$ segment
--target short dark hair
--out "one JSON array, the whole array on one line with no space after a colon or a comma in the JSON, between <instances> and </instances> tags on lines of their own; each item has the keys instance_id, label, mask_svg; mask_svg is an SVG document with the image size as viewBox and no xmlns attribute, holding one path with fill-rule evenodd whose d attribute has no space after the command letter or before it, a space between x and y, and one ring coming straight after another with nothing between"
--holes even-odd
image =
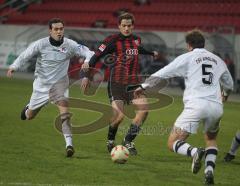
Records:
<instances>
[{"instance_id":1,"label":"short dark hair","mask_svg":"<svg viewBox=\"0 0 240 186\"><path fill-rule=\"evenodd\" d=\"M185 39L186 43L190 45L193 49L196 48L204 48L205 44L205 39L203 34L200 30L196 29L195 29L191 31L186 34Z\"/></svg>"},{"instance_id":2,"label":"short dark hair","mask_svg":"<svg viewBox=\"0 0 240 186\"><path fill-rule=\"evenodd\" d=\"M53 18L48 21L49 29L52 29L52 24L57 23L62 23L64 27L64 21L62 19L58 18Z\"/></svg>"},{"instance_id":3,"label":"short dark hair","mask_svg":"<svg viewBox=\"0 0 240 186\"><path fill-rule=\"evenodd\" d=\"M122 20L125 19L130 19L132 22L133 25L135 21L134 15L130 13L126 12L124 13L120 15L119 14L118 21L119 26L120 25Z\"/></svg>"}]
</instances>

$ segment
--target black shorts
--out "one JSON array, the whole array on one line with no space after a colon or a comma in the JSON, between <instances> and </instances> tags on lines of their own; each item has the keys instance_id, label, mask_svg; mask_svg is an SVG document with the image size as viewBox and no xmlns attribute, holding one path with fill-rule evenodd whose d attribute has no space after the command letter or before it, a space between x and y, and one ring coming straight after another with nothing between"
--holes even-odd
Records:
<instances>
[{"instance_id":1,"label":"black shorts","mask_svg":"<svg viewBox=\"0 0 240 186\"><path fill-rule=\"evenodd\" d=\"M134 98L133 92L127 92L127 86L129 85L126 85L114 82L108 82L108 94L110 101L111 102L117 100L121 100L126 104L130 104Z\"/></svg>"}]
</instances>

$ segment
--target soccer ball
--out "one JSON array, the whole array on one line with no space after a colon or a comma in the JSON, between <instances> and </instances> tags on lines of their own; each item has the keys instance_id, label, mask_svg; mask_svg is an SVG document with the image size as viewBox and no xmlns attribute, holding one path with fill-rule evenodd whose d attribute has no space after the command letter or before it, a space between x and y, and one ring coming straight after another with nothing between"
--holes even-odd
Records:
<instances>
[{"instance_id":1,"label":"soccer ball","mask_svg":"<svg viewBox=\"0 0 240 186\"><path fill-rule=\"evenodd\" d=\"M129 152L127 148L126 147L121 145L118 145L114 147L111 152L111 158L113 162L122 164L126 163L127 160L129 156Z\"/></svg>"}]
</instances>

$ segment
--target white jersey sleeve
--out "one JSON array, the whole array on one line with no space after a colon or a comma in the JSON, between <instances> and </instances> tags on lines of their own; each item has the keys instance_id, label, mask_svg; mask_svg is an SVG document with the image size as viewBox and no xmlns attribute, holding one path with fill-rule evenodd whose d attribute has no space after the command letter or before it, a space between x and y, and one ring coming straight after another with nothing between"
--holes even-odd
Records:
<instances>
[{"instance_id":1,"label":"white jersey sleeve","mask_svg":"<svg viewBox=\"0 0 240 186\"><path fill-rule=\"evenodd\" d=\"M85 57L85 61L83 62L89 62L91 58L94 54L94 52L90 50L89 49L89 48L83 45L79 44L78 47L80 51L80 54Z\"/></svg>"},{"instance_id":2,"label":"white jersey sleeve","mask_svg":"<svg viewBox=\"0 0 240 186\"><path fill-rule=\"evenodd\" d=\"M33 43L27 48L27 49L20 54L14 62L9 68L16 70L18 70L27 62L34 56L38 54L39 52L39 47L40 43L37 41Z\"/></svg>"},{"instance_id":3,"label":"white jersey sleeve","mask_svg":"<svg viewBox=\"0 0 240 186\"><path fill-rule=\"evenodd\" d=\"M142 86L144 89L148 87L152 87L156 85L161 79L165 79L175 77L184 77L186 74L187 69L186 60L186 54L184 54L178 57L172 62L168 65L158 71L153 74L148 78L146 80L142 85Z\"/></svg>"},{"instance_id":4,"label":"white jersey sleeve","mask_svg":"<svg viewBox=\"0 0 240 186\"><path fill-rule=\"evenodd\" d=\"M222 87L225 94L226 95L228 95L232 90L233 92L234 85L233 80L229 71L227 68L227 66L224 72L220 78L220 83Z\"/></svg>"},{"instance_id":5,"label":"white jersey sleeve","mask_svg":"<svg viewBox=\"0 0 240 186\"><path fill-rule=\"evenodd\" d=\"M85 59L84 63L85 62L89 62L90 58L93 56L94 52L92 51L87 47L83 45L79 44L78 43L74 41L69 39L71 42L72 47L73 51L73 56L84 57Z\"/></svg>"}]
</instances>

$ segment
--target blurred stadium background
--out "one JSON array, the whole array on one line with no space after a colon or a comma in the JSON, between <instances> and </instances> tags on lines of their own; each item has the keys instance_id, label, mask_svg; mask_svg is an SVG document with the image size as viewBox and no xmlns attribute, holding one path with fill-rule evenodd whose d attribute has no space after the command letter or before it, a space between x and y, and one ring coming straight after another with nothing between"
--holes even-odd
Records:
<instances>
[{"instance_id":1,"label":"blurred stadium background","mask_svg":"<svg viewBox=\"0 0 240 186\"><path fill-rule=\"evenodd\" d=\"M136 21L135 25L136 33L142 37L144 46L150 50L154 49L164 54L164 58L158 60L163 62L157 63L146 57L142 57L141 63L142 69L142 74L150 74L162 67L177 56L185 52L185 48L184 35L186 31L196 28L203 30L206 34L207 38L206 48L221 56L227 63L235 82L235 92L240 92L240 39L239 35L240 31L240 17L239 13L240 7L240 0L203 0L199 1L195 0L0 0L0 19L1 23L0 28L0 69L4 69L8 67L19 54L32 42L47 35L46 25L48 20L53 17L59 17L66 21L66 36L86 45L94 50L105 37L110 34L117 31L117 16L121 13L126 11L131 12L135 15ZM26 71L33 71L35 67L31 66L26 66ZM100 65L98 68L107 71L106 67ZM182 85L181 80L171 82ZM150 60L151 66L148 65Z\"/></svg>"}]
</instances>

